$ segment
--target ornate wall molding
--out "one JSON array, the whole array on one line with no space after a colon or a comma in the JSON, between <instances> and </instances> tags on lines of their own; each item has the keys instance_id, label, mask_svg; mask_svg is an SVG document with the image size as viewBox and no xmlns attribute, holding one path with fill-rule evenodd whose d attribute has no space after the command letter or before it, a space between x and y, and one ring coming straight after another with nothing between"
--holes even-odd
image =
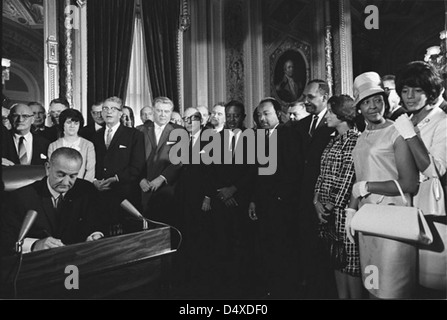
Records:
<instances>
[{"instance_id":1,"label":"ornate wall molding","mask_svg":"<svg viewBox=\"0 0 447 320\"><path fill-rule=\"evenodd\" d=\"M59 96L59 72L58 49L57 26L56 4L56 0L46 0L44 3L44 37L45 41L44 52L45 59L44 76L45 97L44 106L47 107L52 100Z\"/></svg>"},{"instance_id":2,"label":"ornate wall molding","mask_svg":"<svg viewBox=\"0 0 447 320\"><path fill-rule=\"evenodd\" d=\"M339 0L339 42L338 40L340 56L339 54L340 74L340 87L337 93L347 94L353 96L353 75L352 52L352 38L350 4L350 0Z\"/></svg>"},{"instance_id":3,"label":"ornate wall molding","mask_svg":"<svg viewBox=\"0 0 447 320\"><path fill-rule=\"evenodd\" d=\"M73 106L73 71L72 66L73 62L72 49L73 42L72 41L72 32L73 28L70 23L65 23L65 30L64 34L65 46L65 64L66 82L65 80L66 86L66 98L68 102L71 107ZM71 4L71 0L65 0L65 7L68 8ZM70 21L72 18L68 16L65 10L65 21Z\"/></svg>"}]
</instances>

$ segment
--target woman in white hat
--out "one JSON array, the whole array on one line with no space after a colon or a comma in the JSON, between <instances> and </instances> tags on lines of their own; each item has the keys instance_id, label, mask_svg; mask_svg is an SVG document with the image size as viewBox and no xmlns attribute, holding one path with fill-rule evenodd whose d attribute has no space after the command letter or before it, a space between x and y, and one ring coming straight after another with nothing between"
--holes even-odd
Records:
<instances>
[{"instance_id":1,"label":"woman in white hat","mask_svg":"<svg viewBox=\"0 0 447 320\"><path fill-rule=\"evenodd\" d=\"M380 76L374 72L367 72L358 76L354 82L354 89L355 105L366 121L367 126L360 136L353 151L353 155L356 178L356 182L353 187L349 206L346 210L347 226L357 209L368 203L387 205L387 204L406 205L400 194L398 188L393 180L397 181L405 194L409 205L411 194L417 191L417 170L409 148L394 126L393 122L384 118L385 107L388 102L381 84ZM415 246L399 241L359 233L358 237L361 267L363 282L372 298L393 299L412 298L416 281L416 263L417 251ZM353 241L350 228L347 227L347 236ZM376 272L371 283L370 270Z\"/></svg>"}]
</instances>

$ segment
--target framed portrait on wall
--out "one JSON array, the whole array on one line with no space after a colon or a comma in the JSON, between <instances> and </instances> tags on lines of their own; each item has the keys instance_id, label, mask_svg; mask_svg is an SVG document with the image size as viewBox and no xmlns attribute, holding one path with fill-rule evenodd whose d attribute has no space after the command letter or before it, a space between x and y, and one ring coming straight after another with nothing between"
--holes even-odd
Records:
<instances>
[{"instance_id":1,"label":"framed portrait on wall","mask_svg":"<svg viewBox=\"0 0 447 320\"><path fill-rule=\"evenodd\" d=\"M285 105L298 100L302 95L304 88L310 77L309 61L310 57L310 47L307 45L298 41L289 41L284 42L274 51L270 57L271 70L270 71L270 87L271 95L282 102Z\"/></svg>"}]
</instances>

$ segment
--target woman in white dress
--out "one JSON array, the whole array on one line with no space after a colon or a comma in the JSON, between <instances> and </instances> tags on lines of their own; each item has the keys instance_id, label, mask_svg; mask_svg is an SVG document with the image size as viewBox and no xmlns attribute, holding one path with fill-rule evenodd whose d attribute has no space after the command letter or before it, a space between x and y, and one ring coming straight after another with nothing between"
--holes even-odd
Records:
<instances>
[{"instance_id":1,"label":"woman in white dress","mask_svg":"<svg viewBox=\"0 0 447 320\"><path fill-rule=\"evenodd\" d=\"M93 143L83 138L78 135L79 129L83 127L84 121L82 113L75 109L65 109L59 116L59 128L62 133L62 137L49 145L48 154L48 159L50 158L53 151L61 147L68 147L73 148L79 151L83 157L83 161L78 177L92 182L95 176L95 171L96 157Z\"/></svg>"},{"instance_id":2,"label":"woman in white dress","mask_svg":"<svg viewBox=\"0 0 447 320\"><path fill-rule=\"evenodd\" d=\"M433 67L422 61L415 61L408 64L397 77L396 89L407 109L411 114L410 118L405 114L396 119L395 126L408 145L414 157L419 174L420 187L414 198L414 205L422 210L428 221L432 221L444 243L443 247L447 246L447 235L445 202L445 196L440 177L445 176L447 169L447 125L446 102L442 97L442 79ZM424 287L440 291L437 296L445 298L447 282L447 249L442 252L423 250L419 251L420 273L419 283Z\"/></svg>"},{"instance_id":3,"label":"woman in white dress","mask_svg":"<svg viewBox=\"0 0 447 320\"><path fill-rule=\"evenodd\" d=\"M360 75L355 79L354 85L355 105L364 118L367 124L365 131L361 134L353 151L353 155L356 178L356 182L353 187L349 207L346 211L346 226L347 236L354 241L350 233L350 222L357 209L368 203L385 205L392 204L401 206L406 205L399 192L398 188L393 180L397 181L401 187L409 204L410 195L417 191L418 179L417 170L409 148L394 126L392 121L384 118L385 105L388 101L381 85L380 76L374 72L368 72ZM394 299L404 299L413 297L416 281L416 266L417 250L414 245L390 239L360 233L358 238L361 269L364 286L369 292L371 298ZM376 273L372 276L373 283L369 282L371 270Z\"/></svg>"}]
</instances>

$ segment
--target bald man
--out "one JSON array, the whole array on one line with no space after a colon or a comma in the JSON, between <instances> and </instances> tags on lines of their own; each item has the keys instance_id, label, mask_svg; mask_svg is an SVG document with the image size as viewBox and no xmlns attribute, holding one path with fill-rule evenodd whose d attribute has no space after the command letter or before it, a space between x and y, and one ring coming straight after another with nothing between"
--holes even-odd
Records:
<instances>
[{"instance_id":1,"label":"bald man","mask_svg":"<svg viewBox=\"0 0 447 320\"><path fill-rule=\"evenodd\" d=\"M14 104L10 110L9 119L12 126L11 133L14 143L12 148L12 146L3 150L2 157L2 165L10 165L14 164L29 165L43 165L47 159L47 155L48 147L50 142L46 139L40 136L31 133L31 127L34 122L34 115L32 109L28 106L24 104Z\"/></svg>"}]
</instances>

